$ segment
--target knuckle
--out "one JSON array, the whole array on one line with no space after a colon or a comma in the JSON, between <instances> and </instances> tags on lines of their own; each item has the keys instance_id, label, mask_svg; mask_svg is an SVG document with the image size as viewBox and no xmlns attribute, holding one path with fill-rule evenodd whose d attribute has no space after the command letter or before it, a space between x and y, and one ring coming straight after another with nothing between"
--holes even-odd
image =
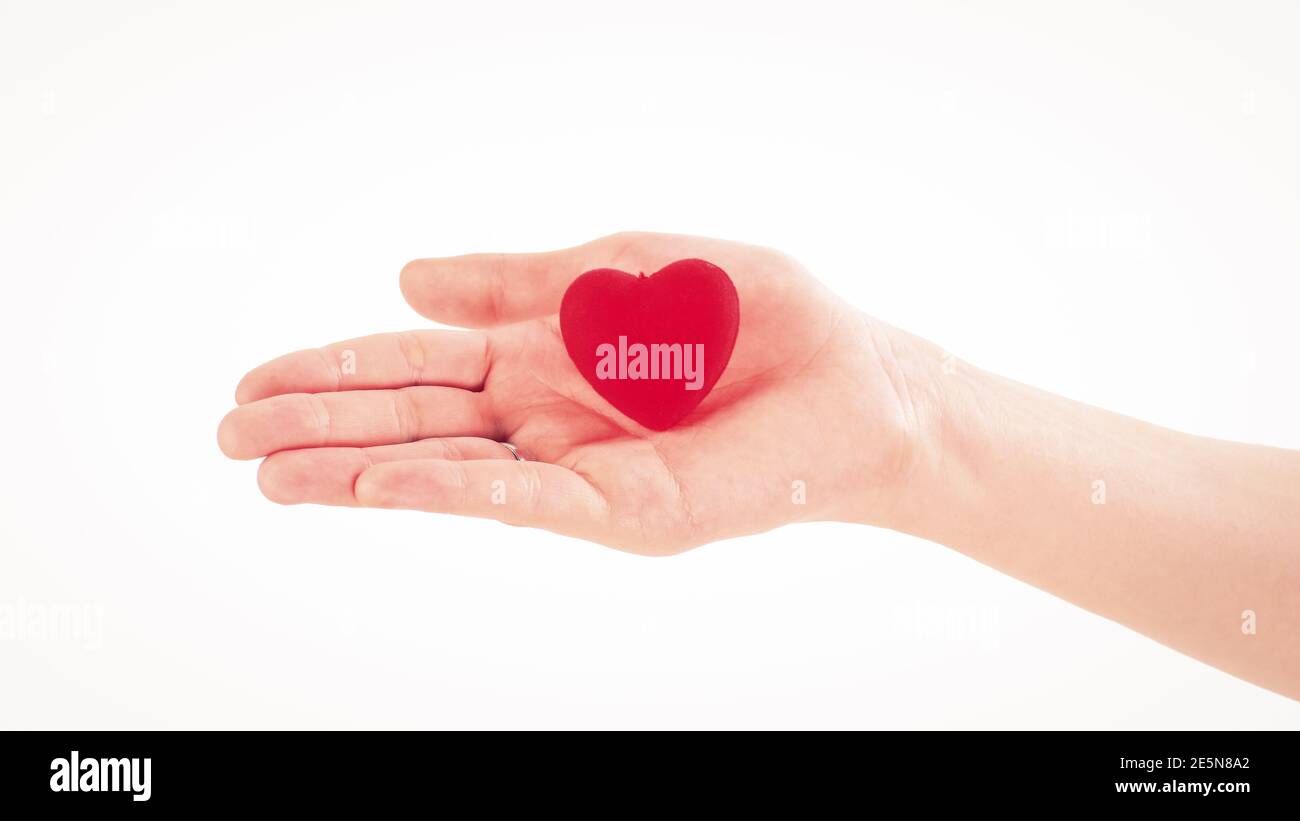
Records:
<instances>
[{"instance_id":1,"label":"knuckle","mask_svg":"<svg viewBox=\"0 0 1300 821\"><path fill-rule=\"evenodd\" d=\"M333 355L331 351L325 348L316 348L315 352L321 360L324 369L334 384L334 390L341 390L344 382L343 374L343 370L338 359Z\"/></svg>"},{"instance_id":2,"label":"knuckle","mask_svg":"<svg viewBox=\"0 0 1300 821\"><path fill-rule=\"evenodd\" d=\"M469 495L469 480L462 463L455 461L448 461L439 471L435 491L441 503L448 509L454 511L460 510L464 507Z\"/></svg>"},{"instance_id":3,"label":"knuckle","mask_svg":"<svg viewBox=\"0 0 1300 821\"><path fill-rule=\"evenodd\" d=\"M421 384L421 378L426 362L425 349L415 332L407 331L396 334L400 353L409 370L409 382L414 385Z\"/></svg>"},{"instance_id":4,"label":"knuckle","mask_svg":"<svg viewBox=\"0 0 1300 821\"><path fill-rule=\"evenodd\" d=\"M464 454L461 448L454 440L448 439L437 440L437 444L439 452L439 457L448 460L453 460L458 461L464 459Z\"/></svg>"},{"instance_id":5,"label":"knuckle","mask_svg":"<svg viewBox=\"0 0 1300 821\"><path fill-rule=\"evenodd\" d=\"M312 394L306 394L304 399L313 418L318 440L320 445L329 445L332 436L333 421L329 406L320 395Z\"/></svg>"},{"instance_id":6,"label":"knuckle","mask_svg":"<svg viewBox=\"0 0 1300 821\"><path fill-rule=\"evenodd\" d=\"M536 516L542 506L544 498L544 482L540 470L532 463L518 463L527 466L522 472L523 486L523 495L527 512L531 516Z\"/></svg>"},{"instance_id":7,"label":"knuckle","mask_svg":"<svg viewBox=\"0 0 1300 821\"><path fill-rule=\"evenodd\" d=\"M420 426L417 411L408 392L402 389L392 391L392 411L394 419L395 433L398 440L407 443L412 442L419 438L419 432Z\"/></svg>"},{"instance_id":8,"label":"knuckle","mask_svg":"<svg viewBox=\"0 0 1300 821\"><path fill-rule=\"evenodd\" d=\"M509 264L509 257L503 253L491 254L491 262L487 269L487 280L485 294L489 316L496 321L504 318L508 300L509 280L508 274Z\"/></svg>"}]
</instances>

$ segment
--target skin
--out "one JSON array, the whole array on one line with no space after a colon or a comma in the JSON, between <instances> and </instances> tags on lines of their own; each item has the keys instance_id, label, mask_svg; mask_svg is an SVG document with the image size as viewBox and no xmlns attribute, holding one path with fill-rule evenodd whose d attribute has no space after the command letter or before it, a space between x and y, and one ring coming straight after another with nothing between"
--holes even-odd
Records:
<instances>
[{"instance_id":1,"label":"skin","mask_svg":"<svg viewBox=\"0 0 1300 821\"><path fill-rule=\"evenodd\" d=\"M540 528L647 555L662 555L799 521L834 520L886 527L934 540L1256 684L1300 699L1300 453L1180 434L1051 395L954 362L935 346L863 314L821 286L795 260L770 249L695 237L628 232L557 252L516 255L489 254L413 261L402 270L401 287L408 302L429 320L473 330L423 330L366 337L282 356L245 375L218 433L221 450L235 459L265 458L257 475L261 489L272 501L408 509L484 517ZM742 325L729 368L701 406L670 432L648 431L610 408L578 374L563 348L556 315L566 287L580 272L599 267L651 272L687 256L705 258L729 271L740 296ZM515 444L528 461L515 461L502 442Z\"/></svg>"}]
</instances>

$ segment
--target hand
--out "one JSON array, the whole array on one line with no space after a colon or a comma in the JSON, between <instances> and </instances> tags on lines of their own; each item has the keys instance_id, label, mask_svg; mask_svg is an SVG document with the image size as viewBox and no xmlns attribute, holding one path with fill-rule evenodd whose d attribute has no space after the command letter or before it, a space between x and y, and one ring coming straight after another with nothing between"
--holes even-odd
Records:
<instances>
[{"instance_id":1,"label":"hand","mask_svg":"<svg viewBox=\"0 0 1300 821\"><path fill-rule=\"evenodd\" d=\"M263 492L274 501L400 508L478 516L547 529L641 553L664 554L801 520L836 519L883 525L942 544L1263 686L1300 699L1300 610L1295 605L1300 454L1187 436L1066 400L967 366L945 369L937 347L859 314L824 289L791 260L770 250L693 237L622 233L565 251L525 255L481 255L410 263L401 276L407 301L429 318L482 331L425 330L363 338L282 357L247 374L218 433L222 449L235 459L266 457L258 476ZM670 432L645 430L607 405L581 377L563 349L556 313L568 282L595 266L647 272L687 256L705 258L728 270L740 294L741 328L729 367L701 406ZM1241 613L1262 613L1273 627L1256 635L1242 631ZM517 462L501 442L517 445L530 461Z\"/></svg>"},{"instance_id":2,"label":"hand","mask_svg":"<svg viewBox=\"0 0 1300 821\"><path fill-rule=\"evenodd\" d=\"M402 292L415 310L438 322L481 330L424 330L367 337L286 355L251 371L236 389L239 407L228 414L218 430L221 449L233 459L266 458L259 472L260 488L272 501L412 509L476 516L542 528L640 553L663 554L800 520L870 520L888 512L908 471L915 411L891 348L898 332L860 314L825 289L788 257L764 248L686 236L626 233L554 253L471 256L413 261L401 273ZM557 313L564 290L578 274L598 266L649 272L687 256L708 259L729 272L739 293L742 323L727 371L699 408L671 431L656 432L640 427L607 404L581 377L562 346ZM528 461L515 461L502 441L516 445Z\"/></svg>"}]
</instances>

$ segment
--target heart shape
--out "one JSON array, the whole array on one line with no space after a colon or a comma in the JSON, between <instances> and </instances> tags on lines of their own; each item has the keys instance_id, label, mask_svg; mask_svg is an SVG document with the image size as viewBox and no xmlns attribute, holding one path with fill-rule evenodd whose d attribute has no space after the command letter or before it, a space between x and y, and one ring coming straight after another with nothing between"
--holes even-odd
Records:
<instances>
[{"instance_id":1,"label":"heart shape","mask_svg":"<svg viewBox=\"0 0 1300 821\"><path fill-rule=\"evenodd\" d=\"M560 307L560 329L568 354L586 381L617 410L650 430L664 431L678 423L700 404L720 378L732 354L739 327L739 298L730 277L719 267L701 259L685 259L671 263L648 277L607 268L586 271L570 284Z\"/></svg>"}]
</instances>

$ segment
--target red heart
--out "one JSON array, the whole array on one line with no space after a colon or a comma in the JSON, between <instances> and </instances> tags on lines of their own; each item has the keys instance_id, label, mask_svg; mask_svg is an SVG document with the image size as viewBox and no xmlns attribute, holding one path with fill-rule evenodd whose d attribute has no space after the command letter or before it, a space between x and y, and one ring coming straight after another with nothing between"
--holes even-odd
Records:
<instances>
[{"instance_id":1,"label":"red heart","mask_svg":"<svg viewBox=\"0 0 1300 821\"><path fill-rule=\"evenodd\" d=\"M582 376L616 409L647 428L662 431L674 426L698 406L715 385L728 364L739 329L739 298L726 271L702 259L685 259L671 263L654 274L636 276L610 268L587 271L573 281L565 293L560 310L560 325L565 347Z\"/></svg>"}]
</instances>

